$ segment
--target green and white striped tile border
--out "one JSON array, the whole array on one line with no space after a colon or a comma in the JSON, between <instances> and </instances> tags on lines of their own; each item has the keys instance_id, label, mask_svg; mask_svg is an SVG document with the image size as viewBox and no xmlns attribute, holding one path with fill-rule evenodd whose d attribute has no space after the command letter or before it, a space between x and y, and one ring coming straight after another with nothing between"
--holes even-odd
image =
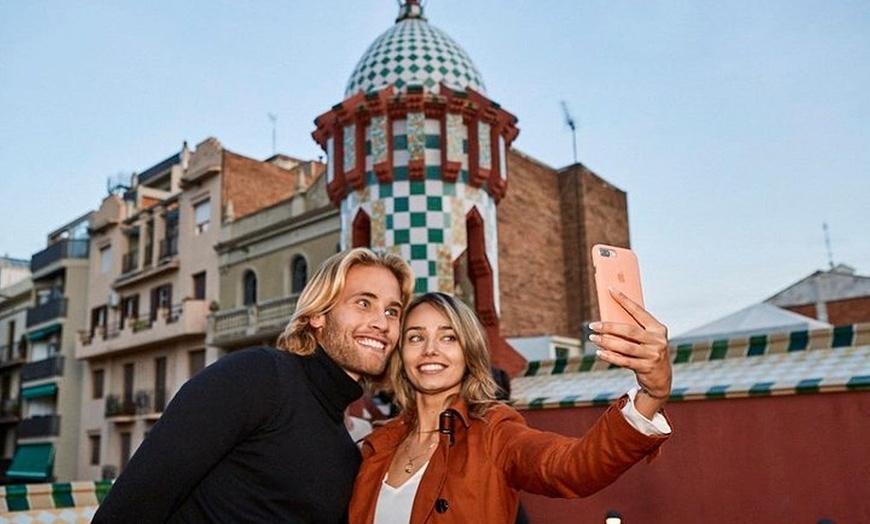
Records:
<instances>
[{"instance_id":1,"label":"green and white striped tile border","mask_svg":"<svg viewBox=\"0 0 870 524\"><path fill-rule=\"evenodd\" d=\"M0 496L3 500L0 504L0 512L17 512L24 511L82 507L94 507L100 504L111 487L112 481L108 480L102 481L77 481L65 483L17 484L3 486Z\"/></svg>"}]
</instances>

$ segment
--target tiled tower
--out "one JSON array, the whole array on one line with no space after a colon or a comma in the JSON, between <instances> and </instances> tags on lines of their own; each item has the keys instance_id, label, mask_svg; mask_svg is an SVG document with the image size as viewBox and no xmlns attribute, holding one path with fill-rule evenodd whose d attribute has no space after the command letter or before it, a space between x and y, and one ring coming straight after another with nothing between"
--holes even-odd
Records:
<instances>
[{"instance_id":1,"label":"tiled tower","mask_svg":"<svg viewBox=\"0 0 870 524\"><path fill-rule=\"evenodd\" d=\"M498 346L506 345L498 334L498 253L496 207L507 188L506 152L517 135L516 118L486 97L484 83L469 57L450 37L428 23L418 0L407 0L401 7L395 25L377 38L363 55L349 78L344 100L316 119L313 137L328 154L327 183L330 198L341 208L342 247L366 246L393 251L409 260L417 278L415 292L440 291L455 294L474 306L493 341L493 361L500 361ZM517 367L502 361L504 369Z\"/></svg>"}]
</instances>

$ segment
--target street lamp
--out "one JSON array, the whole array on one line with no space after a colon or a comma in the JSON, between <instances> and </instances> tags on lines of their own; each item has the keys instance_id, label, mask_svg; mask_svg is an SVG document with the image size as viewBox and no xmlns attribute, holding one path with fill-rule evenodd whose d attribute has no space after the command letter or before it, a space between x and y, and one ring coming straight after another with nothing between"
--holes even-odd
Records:
<instances>
[{"instance_id":1,"label":"street lamp","mask_svg":"<svg viewBox=\"0 0 870 524\"><path fill-rule=\"evenodd\" d=\"M621 515L618 511L614 510L610 510L606 513L605 520L605 524L622 524L622 519Z\"/></svg>"}]
</instances>

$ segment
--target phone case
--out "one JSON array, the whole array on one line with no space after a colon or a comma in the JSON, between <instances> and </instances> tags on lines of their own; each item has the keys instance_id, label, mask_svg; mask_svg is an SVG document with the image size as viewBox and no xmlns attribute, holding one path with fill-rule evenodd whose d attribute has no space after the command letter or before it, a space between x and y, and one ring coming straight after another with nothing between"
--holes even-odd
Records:
<instances>
[{"instance_id":1,"label":"phone case","mask_svg":"<svg viewBox=\"0 0 870 524\"><path fill-rule=\"evenodd\" d=\"M640 306L644 305L638 260L635 253L630 249L600 244L592 247L592 259L595 272L595 280L599 310L599 316L602 321L640 324L612 298L608 290L614 288L619 290Z\"/></svg>"}]
</instances>

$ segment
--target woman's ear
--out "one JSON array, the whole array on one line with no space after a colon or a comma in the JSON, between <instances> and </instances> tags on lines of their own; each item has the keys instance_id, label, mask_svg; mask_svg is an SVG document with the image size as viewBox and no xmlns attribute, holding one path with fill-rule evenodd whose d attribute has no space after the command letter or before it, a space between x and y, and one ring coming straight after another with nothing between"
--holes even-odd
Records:
<instances>
[{"instance_id":1,"label":"woman's ear","mask_svg":"<svg viewBox=\"0 0 870 524\"><path fill-rule=\"evenodd\" d=\"M309 319L309 325L315 329L319 329L323 327L325 323L325 314L320 314Z\"/></svg>"}]
</instances>

